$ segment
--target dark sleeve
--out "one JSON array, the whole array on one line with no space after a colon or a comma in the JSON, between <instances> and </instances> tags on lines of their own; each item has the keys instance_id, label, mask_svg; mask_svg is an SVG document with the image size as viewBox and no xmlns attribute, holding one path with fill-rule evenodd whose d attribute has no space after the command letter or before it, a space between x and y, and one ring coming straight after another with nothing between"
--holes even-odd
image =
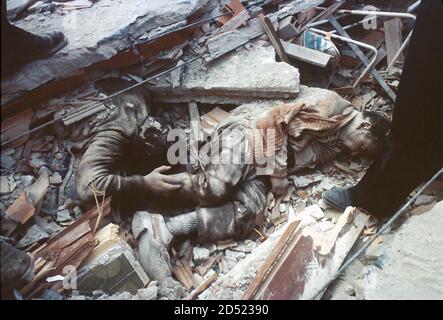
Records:
<instances>
[{"instance_id":1,"label":"dark sleeve","mask_svg":"<svg viewBox=\"0 0 443 320\"><path fill-rule=\"evenodd\" d=\"M123 176L122 172L126 171L125 166L127 163L124 158L127 156L130 145L130 141L117 131L105 131L99 133L94 137L83 156L77 169L76 184L76 188L79 198L86 202L94 200L94 195L90 188L94 180L97 190L105 191L107 196L131 198L147 191L142 175Z\"/></svg>"}]
</instances>

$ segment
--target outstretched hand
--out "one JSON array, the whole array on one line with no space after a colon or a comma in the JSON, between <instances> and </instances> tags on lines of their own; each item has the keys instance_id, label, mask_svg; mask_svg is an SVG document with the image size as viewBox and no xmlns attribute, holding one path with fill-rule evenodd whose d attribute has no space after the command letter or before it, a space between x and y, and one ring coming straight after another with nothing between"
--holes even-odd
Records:
<instances>
[{"instance_id":1,"label":"outstretched hand","mask_svg":"<svg viewBox=\"0 0 443 320\"><path fill-rule=\"evenodd\" d=\"M163 174L163 173L167 171L172 167L168 166L160 166L152 171L152 172L144 176L145 183L149 190L156 194L161 195L165 195L180 189L182 186L182 181L175 177Z\"/></svg>"}]
</instances>

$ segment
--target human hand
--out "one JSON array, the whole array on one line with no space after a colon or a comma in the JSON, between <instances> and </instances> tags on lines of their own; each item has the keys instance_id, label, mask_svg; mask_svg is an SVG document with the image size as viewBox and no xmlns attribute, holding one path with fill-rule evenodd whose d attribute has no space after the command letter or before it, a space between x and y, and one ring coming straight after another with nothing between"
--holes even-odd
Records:
<instances>
[{"instance_id":1,"label":"human hand","mask_svg":"<svg viewBox=\"0 0 443 320\"><path fill-rule=\"evenodd\" d=\"M150 173L143 177L146 185L148 189L154 193L159 195L163 195L171 193L182 188L182 181L178 178L163 174L163 173L167 171L172 167L168 166L162 166L155 169Z\"/></svg>"}]
</instances>

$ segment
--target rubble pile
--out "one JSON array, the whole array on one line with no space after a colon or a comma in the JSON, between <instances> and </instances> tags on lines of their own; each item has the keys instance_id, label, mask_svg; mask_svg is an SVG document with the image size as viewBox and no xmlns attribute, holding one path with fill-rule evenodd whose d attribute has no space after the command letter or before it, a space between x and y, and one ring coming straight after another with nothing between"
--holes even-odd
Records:
<instances>
[{"instance_id":1,"label":"rubble pile","mask_svg":"<svg viewBox=\"0 0 443 320\"><path fill-rule=\"evenodd\" d=\"M119 85L123 80L128 86L143 82L154 107L151 111L167 123L173 123L191 136L193 115L188 113L188 106L197 102L197 120L206 136L237 106L286 102L308 92L310 87L319 87L337 92L360 110L371 110L390 119L404 59L403 45L413 25L414 1L403 1L401 14L379 15L368 22L368 14L354 14L352 10L365 10L358 1L296 0L292 1L258 0L123 1L107 0L39 1L17 14L21 1L8 0L8 14L16 17L18 26L36 32L59 30L65 32L69 42L65 48L53 56L30 63L19 72L2 81L2 140L0 189L1 237L35 258L34 280L19 291L24 299L114 300L272 298L279 285L279 268L291 258L290 250L282 245L282 237L295 248L309 238L314 238L312 250L327 256L328 274L337 269L354 246L361 246L375 234L381 223L357 210L342 212L327 206L321 198L322 193L335 187L350 187L360 180L371 163L369 158L341 156L328 165L291 174L289 190L284 197L276 198L269 192L265 212L258 213L253 232L244 240L220 241L214 244L197 244L186 241L171 251L172 276L160 283L151 280L140 265L136 240L132 235L130 218L115 217L110 207L110 198L96 190L96 204L87 207L80 201L75 188L76 173L82 154L80 136L114 111L112 105L101 100L122 89ZM365 299L363 288L354 280L362 274L350 270L345 278L326 292L323 298ZM443 197L443 185L438 181L435 187L419 198L406 217L419 215L435 206ZM260 272L278 247L282 255L273 257L278 263L271 275ZM370 252L357 261L362 265L376 265L381 261L372 247ZM322 284L309 282L327 275L310 273L302 267L306 288ZM282 298L313 298L307 288L305 293L289 293ZM52 120L52 125L28 134L23 134ZM72 287L69 266L74 266L76 282ZM351 229L344 217L354 222ZM374 246L386 240L379 238Z\"/></svg>"}]
</instances>

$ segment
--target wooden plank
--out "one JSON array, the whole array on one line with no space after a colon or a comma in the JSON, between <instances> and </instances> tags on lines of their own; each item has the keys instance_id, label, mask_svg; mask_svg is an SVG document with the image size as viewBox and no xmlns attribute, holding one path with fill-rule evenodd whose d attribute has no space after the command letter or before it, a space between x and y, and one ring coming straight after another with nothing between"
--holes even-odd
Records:
<instances>
[{"instance_id":1,"label":"wooden plank","mask_svg":"<svg viewBox=\"0 0 443 320\"><path fill-rule=\"evenodd\" d=\"M227 118L229 114L229 113L219 107L217 107L205 114L200 117L202 129L207 135L210 135L220 122Z\"/></svg>"},{"instance_id":2,"label":"wooden plank","mask_svg":"<svg viewBox=\"0 0 443 320\"><path fill-rule=\"evenodd\" d=\"M281 41L284 50L289 57L318 66L322 67L326 67L329 61L333 57L330 55L317 50L315 50L285 41Z\"/></svg>"},{"instance_id":3,"label":"wooden plank","mask_svg":"<svg viewBox=\"0 0 443 320\"><path fill-rule=\"evenodd\" d=\"M393 59L400 48L402 43L402 23L400 18L394 18L385 21L384 24L385 39L387 54L387 61L389 65ZM399 59L403 59L403 54L399 55Z\"/></svg>"},{"instance_id":4,"label":"wooden plank","mask_svg":"<svg viewBox=\"0 0 443 320\"><path fill-rule=\"evenodd\" d=\"M270 300L277 299L312 299L318 288L322 288L342 264L364 227L369 217L355 208L349 207L340 217L335 227L329 231L323 233L316 231L312 227L307 227L290 237L282 237L273 253L262 266L244 297L248 299Z\"/></svg>"},{"instance_id":5,"label":"wooden plank","mask_svg":"<svg viewBox=\"0 0 443 320\"><path fill-rule=\"evenodd\" d=\"M189 102L188 107L190 118L190 142L189 140L190 146L190 164L198 164L198 143L201 139L201 126L199 112L197 104L194 102Z\"/></svg>"},{"instance_id":6,"label":"wooden plank","mask_svg":"<svg viewBox=\"0 0 443 320\"><path fill-rule=\"evenodd\" d=\"M29 130L34 113L30 107L6 119L1 122L1 142L2 144L7 141L25 132L29 131ZM24 144L28 139L28 135L27 135L17 140L9 146L3 150L9 149L7 148L11 147L15 147Z\"/></svg>"},{"instance_id":7,"label":"wooden plank","mask_svg":"<svg viewBox=\"0 0 443 320\"><path fill-rule=\"evenodd\" d=\"M289 225L279 240L272 252L272 253L261 267L257 275L251 283L244 295L243 299L249 300L249 299L253 298L257 291L265 280L268 274L271 270L273 265L281 254L287 243L299 235L298 231L299 221L294 221Z\"/></svg>"},{"instance_id":8,"label":"wooden plank","mask_svg":"<svg viewBox=\"0 0 443 320\"><path fill-rule=\"evenodd\" d=\"M195 299L205 290L214 282L215 282L218 277L218 275L215 271L211 276L203 282L189 294L186 298L186 300L193 300Z\"/></svg>"},{"instance_id":9,"label":"wooden plank","mask_svg":"<svg viewBox=\"0 0 443 320\"><path fill-rule=\"evenodd\" d=\"M259 19L262 26L270 41L274 47L280 59L284 62L289 63L289 60L284 49L276 31L270 19L262 14L259 14Z\"/></svg>"}]
</instances>

